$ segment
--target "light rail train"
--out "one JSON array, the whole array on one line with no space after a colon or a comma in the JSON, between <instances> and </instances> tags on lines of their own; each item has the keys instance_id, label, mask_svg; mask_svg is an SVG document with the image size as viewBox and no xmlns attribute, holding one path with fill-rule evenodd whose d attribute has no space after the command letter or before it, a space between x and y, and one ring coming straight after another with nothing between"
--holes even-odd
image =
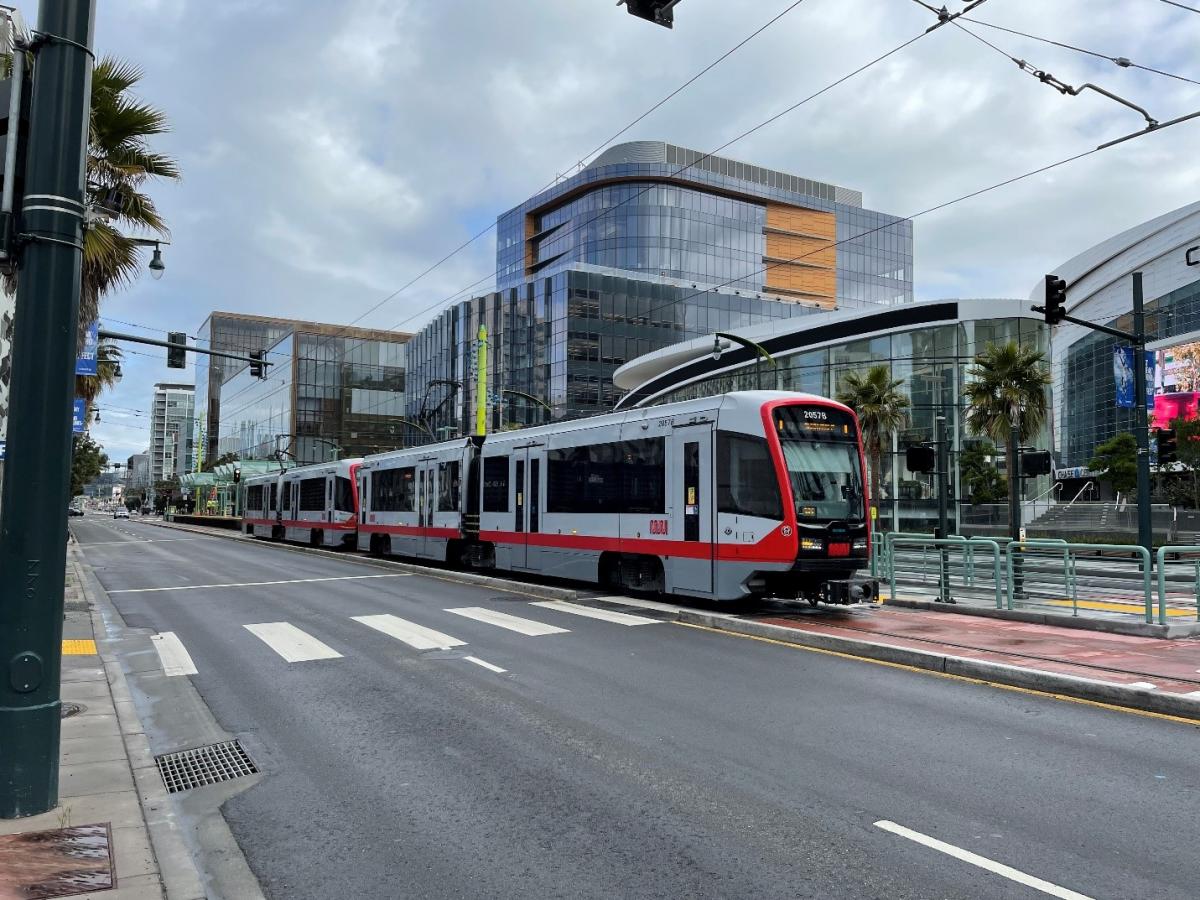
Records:
<instances>
[{"instance_id":1,"label":"light rail train","mask_svg":"<svg viewBox=\"0 0 1200 900\"><path fill-rule=\"evenodd\" d=\"M814 602L850 603L875 599L876 584L860 572L868 566L870 533L861 432L852 410L836 401L799 392L740 392L453 441L247 478L242 485L243 531L261 538L302 542L318 546L349 546L377 555L431 560L464 568L491 569L593 582L618 590L648 591L727 601L757 596L801 597Z\"/></svg>"}]
</instances>

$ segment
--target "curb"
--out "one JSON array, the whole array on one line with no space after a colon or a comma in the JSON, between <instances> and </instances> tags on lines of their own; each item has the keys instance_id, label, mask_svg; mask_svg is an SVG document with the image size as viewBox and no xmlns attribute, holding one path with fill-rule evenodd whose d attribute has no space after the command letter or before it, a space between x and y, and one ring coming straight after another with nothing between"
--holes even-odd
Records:
<instances>
[{"instance_id":1,"label":"curb","mask_svg":"<svg viewBox=\"0 0 1200 900\"><path fill-rule=\"evenodd\" d=\"M919 650L819 633L807 632L776 625L699 612L680 611L674 621L752 637L761 637L809 648L829 651L946 674L972 678L1049 694L1055 694L1200 721L1200 698L1162 693L1069 675Z\"/></svg>"},{"instance_id":2,"label":"curb","mask_svg":"<svg viewBox=\"0 0 1200 900\"><path fill-rule=\"evenodd\" d=\"M1200 623L1161 624L1140 622L1125 622L1097 618L1079 617L1056 613L1019 610L997 609L993 607L971 606L964 603L949 605L926 600L893 599L889 598L883 602L884 606L975 616L1097 632L1172 640L1200 635Z\"/></svg>"},{"instance_id":3,"label":"curb","mask_svg":"<svg viewBox=\"0 0 1200 900\"><path fill-rule=\"evenodd\" d=\"M100 660L106 675L129 767L133 777L143 817L153 850L157 873L167 900L203 900L207 896L197 867L183 837L172 803L162 782L155 759L134 706L134 702L119 661L100 648L108 643L108 632L100 604L108 602L106 593L100 600L90 567L80 561L78 548L73 546L70 558L80 589L90 605L89 614Z\"/></svg>"},{"instance_id":4,"label":"curb","mask_svg":"<svg viewBox=\"0 0 1200 900\"><path fill-rule=\"evenodd\" d=\"M232 531L219 531L196 526L155 521L149 521L142 524L200 534L210 537L243 542L302 554L323 556L336 559L350 559L361 564L378 568L392 569L412 574L453 582L480 586L552 600L574 601L579 599L579 591L573 589L440 568L386 558L368 556L357 551L346 552L259 539Z\"/></svg>"}]
</instances>

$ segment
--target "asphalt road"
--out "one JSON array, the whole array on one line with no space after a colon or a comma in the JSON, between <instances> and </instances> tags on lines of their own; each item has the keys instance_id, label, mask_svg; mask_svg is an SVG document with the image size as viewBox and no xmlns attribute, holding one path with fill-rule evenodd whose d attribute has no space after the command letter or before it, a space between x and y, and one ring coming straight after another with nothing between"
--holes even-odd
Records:
<instances>
[{"instance_id":1,"label":"asphalt road","mask_svg":"<svg viewBox=\"0 0 1200 900\"><path fill-rule=\"evenodd\" d=\"M359 562L91 517L71 522L86 556L129 626L175 633L196 666L191 679L224 729L248 739L267 777L225 805L226 819L269 898L520 897L712 897L927 898L996 897L1195 898L1199 785L1195 726L665 623L625 625L531 604L529 597L422 576L396 576ZM466 644L421 650L353 618L391 615ZM245 626L287 622L303 635L283 627L263 632L287 652L314 655L305 635L339 656L291 662ZM553 625L567 631L529 634L497 626L494 612L519 617L526 632ZM393 620L369 619L420 641ZM469 616L447 610L479 607Z\"/></svg>"}]
</instances>

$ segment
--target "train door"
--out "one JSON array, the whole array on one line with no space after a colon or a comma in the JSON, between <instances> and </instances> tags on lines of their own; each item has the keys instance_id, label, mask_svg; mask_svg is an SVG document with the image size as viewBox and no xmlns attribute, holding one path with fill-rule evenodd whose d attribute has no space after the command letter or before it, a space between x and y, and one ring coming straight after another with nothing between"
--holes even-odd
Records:
<instances>
[{"instance_id":1,"label":"train door","mask_svg":"<svg viewBox=\"0 0 1200 900\"><path fill-rule=\"evenodd\" d=\"M299 479L290 482L288 486L289 490L289 521L295 524L299 518L299 492L300 484ZM288 534L288 539L297 539L296 534ZM294 528L294 525L288 528Z\"/></svg>"},{"instance_id":2,"label":"train door","mask_svg":"<svg viewBox=\"0 0 1200 900\"><path fill-rule=\"evenodd\" d=\"M326 476L325 509L324 521L331 524L335 519L335 475L331 474Z\"/></svg>"},{"instance_id":3,"label":"train door","mask_svg":"<svg viewBox=\"0 0 1200 900\"><path fill-rule=\"evenodd\" d=\"M513 455L514 509L514 530L517 534L514 544L512 563L515 568L530 569L538 567L536 538L531 537L540 533L541 468L540 447L526 447L516 450Z\"/></svg>"},{"instance_id":4,"label":"train door","mask_svg":"<svg viewBox=\"0 0 1200 900\"><path fill-rule=\"evenodd\" d=\"M679 535L684 545L682 552L672 559L669 589L710 595L713 590L716 541L714 530L713 440L714 432L712 422L676 428L673 432L668 466L669 480L673 481L669 506L674 523L683 523Z\"/></svg>"},{"instance_id":5,"label":"train door","mask_svg":"<svg viewBox=\"0 0 1200 900\"><path fill-rule=\"evenodd\" d=\"M418 463L416 507L418 515L418 535L416 543L416 554L423 557L433 557L438 555L434 539L428 535L433 525L433 512L437 494L436 487L437 461L431 458L422 460Z\"/></svg>"}]
</instances>

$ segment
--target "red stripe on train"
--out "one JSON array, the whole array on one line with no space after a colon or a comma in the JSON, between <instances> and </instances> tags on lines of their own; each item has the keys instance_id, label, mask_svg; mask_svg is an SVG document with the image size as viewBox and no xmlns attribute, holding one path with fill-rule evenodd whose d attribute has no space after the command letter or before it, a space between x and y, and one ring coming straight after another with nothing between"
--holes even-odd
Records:
<instances>
[{"instance_id":1,"label":"red stripe on train","mask_svg":"<svg viewBox=\"0 0 1200 900\"><path fill-rule=\"evenodd\" d=\"M588 550L599 552L615 552L678 558L711 559L715 553L718 560L753 562L791 562L794 558L794 540L783 537L781 525L761 541L750 545L656 539L617 538L574 534L555 534L481 530L479 537L483 540L512 545L529 545L547 548Z\"/></svg>"},{"instance_id":2,"label":"red stripe on train","mask_svg":"<svg viewBox=\"0 0 1200 900\"><path fill-rule=\"evenodd\" d=\"M428 527L397 525L361 524L358 529L364 533L375 533L438 538L455 539L462 537L459 528L449 527Z\"/></svg>"}]
</instances>

